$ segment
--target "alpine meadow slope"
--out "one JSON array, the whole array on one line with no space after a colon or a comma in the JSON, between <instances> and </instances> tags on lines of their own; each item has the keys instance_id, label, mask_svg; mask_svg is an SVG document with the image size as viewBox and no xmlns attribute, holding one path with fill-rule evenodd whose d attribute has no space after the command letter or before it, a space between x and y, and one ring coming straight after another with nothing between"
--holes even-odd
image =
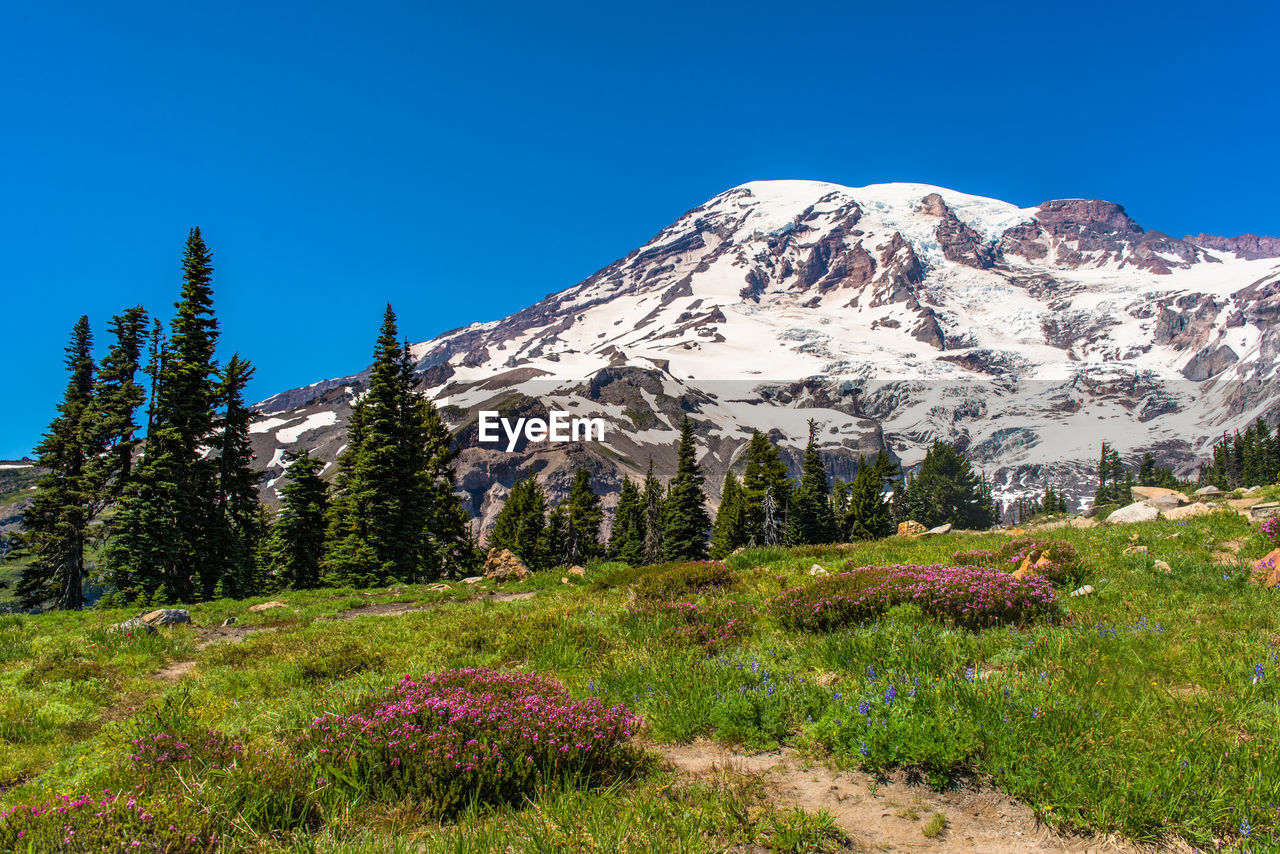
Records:
<instances>
[{"instance_id":1,"label":"alpine meadow slope","mask_svg":"<svg viewBox=\"0 0 1280 854\"><path fill-rule=\"evenodd\" d=\"M574 469L587 466L612 507L623 475L640 478L651 459L659 472L671 472L681 417L694 422L708 484L718 484L738 460L754 427L778 437L793 472L798 470L809 418L818 419L824 459L832 476L851 477L860 456L886 448L910 468L935 437L955 442L992 480L998 501L1036 494L1049 482L1066 491L1074 510L1091 493L1098 449L1104 439L1126 456L1149 449L1181 475L1192 473L1215 439L1280 409L1275 383L1280 336L1280 240L1265 237L1171 236L1143 229L1114 202L1054 199L1031 209L928 185L897 183L854 188L813 181L781 180L744 183L691 210L642 246L582 282L501 320L472 324L413 346L422 392L433 397L462 449L456 464L466 507L488 527L512 483L531 470L539 473L553 499L566 495ZM342 447L349 408L368 378L363 372L280 393L258 404L252 429L267 500L274 502L286 450L307 449L329 462ZM481 410L544 419L551 410L606 421L604 441L505 445L478 442Z\"/></svg>"}]
</instances>

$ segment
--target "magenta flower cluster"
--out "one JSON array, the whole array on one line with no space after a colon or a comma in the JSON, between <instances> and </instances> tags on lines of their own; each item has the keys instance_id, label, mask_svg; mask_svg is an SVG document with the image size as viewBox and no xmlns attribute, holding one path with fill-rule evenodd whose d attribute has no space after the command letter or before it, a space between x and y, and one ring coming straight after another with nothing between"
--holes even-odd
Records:
<instances>
[{"instance_id":1,"label":"magenta flower cluster","mask_svg":"<svg viewBox=\"0 0 1280 854\"><path fill-rule=\"evenodd\" d=\"M63 795L48 803L19 805L0 812L0 851L37 851L90 852L123 850L173 853L205 851L214 843L202 833L194 833L173 823L181 820L172 813L161 816L154 814L155 805L142 801L140 791L114 793L106 792L100 798Z\"/></svg>"},{"instance_id":2,"label":"magenta flower cluster","mask_svg":"<svg viewBox=\"0 0 1280 854\"><path fill-rule=\"evenodd\" d=\"M1264 521L1260 527L1260 531L1265 541L1273 548L1280 547L1280 517L1273 517Z\"/></svg>"},{"instance_id":3,"label":"magenta flower cluster","mask_svg":"<svg viewBox=\"0 0 1280 854\"><path fill-rule=\"evenodd\" d=\"M215 730L210 730L201 737L188 741L167 733L154 733L133 740L134 752L129 756L134 769L148 773L197 761L210 768L223 768L229 766L244 753L244 748Z\"/></svg>"},{"instance_id":4,"label":"magenta flower cluster","mask_svg":"<svg viewBox=\"0 0 1280 854\"><path fill-rule=\"evenodd\" d=\"M354 781L377 796L419 797L440 814L452 813L472 802L511 801L529 794L541 778L569 773L588 779L613 772L628 758L627 741L643 723L622 705L607 707L599 699L572 700L563 686L530 672L505 673L483 668L467 668L419 678L404 677L387 698L353 714L319 716L310 725L299 746L311 750L326 779Z\"/></svg>"},{"instance_id":5,"label":"magenta flower cluster","mask_svg":"<svg viewBox=\"0 0 1280 854\"><path fill-rule=\"evenodd\" d=\"M1055 613L1060 603L1049 579L1038 577L1017 578L1002 570L976 567L897 565L858 567L837 575L822 577L813 583L784 591L772 603L773 612L785 626L799 629L827 631L874 619L896 605L915 604L925 615L968 628L979 628L1003 624L1016 624Z\"/></svg>"}]
</instances>

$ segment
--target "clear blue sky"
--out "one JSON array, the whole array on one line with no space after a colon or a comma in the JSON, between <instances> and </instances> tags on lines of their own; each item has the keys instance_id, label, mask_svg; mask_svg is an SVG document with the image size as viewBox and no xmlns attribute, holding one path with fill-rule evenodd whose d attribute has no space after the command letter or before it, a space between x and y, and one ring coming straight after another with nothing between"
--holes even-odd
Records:
<instances>
[{"instance_id":1,"label":"clear blue sky","mask_svg":"<svg viewBox=\"0 0 1280 854\"><path fill-rule=\"evenodd\" d=\"M253 399L366 365L384 302L392 301L411 340L503 315L578 281L638 245L686 210L733 185L759 178L814 178L853 185L917 180L1029 205L1053 197L1100 197L1120 202L1143 225L1171 233L1280 233L1276 38L1280 17L1273 4L984 3L381 3L103 3L12 0L0 6L0 281L2 292L0 459L31 450L64 387L60 352L75 317L87 312L99 333L112 313L137 302L168 317L178 286L178 258L187 229L199 224L215 253L217 305L226 355L238 349L258 366Z\"/></svg>"}]
</instances>

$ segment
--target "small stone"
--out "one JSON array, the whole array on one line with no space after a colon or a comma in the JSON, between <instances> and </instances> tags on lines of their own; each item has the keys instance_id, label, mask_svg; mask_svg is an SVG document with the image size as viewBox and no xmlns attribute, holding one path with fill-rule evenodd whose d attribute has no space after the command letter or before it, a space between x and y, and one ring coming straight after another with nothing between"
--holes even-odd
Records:
<instances>
[{"instance_id":1,"label":"small stone","mask_svg":"<svg viewBox=\"0 0 1280 854\"><path fill-rule=\"evenodd\" d=\"M476 584L483 580L483 576L470 576L462 579L462 583L470 585Z\"/></svg>"},{"instance_id":2,"label":"small stone","mask_svg":"<svg viewBox=\"0 0 1280 854\"><path fill-rule=\"evenodd\" d=\"M586 573L586 569L581 566L573 566L568 570L569 576L585 577Z\"/></svg>"},{"instance_id":3,"label":"small stone","mask_svg":"<svg viewBox=\"0 0 1280 854\"><path fill-rule=\"evenodd\" d=\"M1194 495L1201 496L1215 496L1223 494L1222 490L1213 485L1210 485L1196 490Z\"/></svg>"},{"instance_id":4,"label":"small stone","mask_svg":"<svg viewBox=\"0 0 1280 854\"><path fill-rule=\"evenodd\" d=\"M814 576L827 575L828 571L820 565L814 563L809 570L809 575Z\"/></svg>"},{"instance_id":5,"label":"small stone","mask_svg":"<svg viewBox=\"0 0 1280 854\"><path fill-rule=\"evenodd\" d=\"M567 584L570 582L569 581L568 577L562 577L561 579L561 583L563 584Z\"/></svg>"},{"instance_id":6,"label":"small stone","mask_svg":"<svg viewBox=\"0 0 1280 854\"><path fill-rule=\"evenodd\" d=\"M139 634L154 634L157 630L155 626L146 623L139 617L135 617L120 623L111 627L111 631Z\"/></svg>"},{"instance_id":7,"label":"small stone","mask_svg":"<svg viewBox=\"0 0 1280 854\"><path fill-rule=\"evenodd\" d=\"M274 609L287 607L285 603L275 600L248 607L250 612L261 612Z\"/></svg>"},{"instance_id":8,"label":"small stone","mask_svg":"<svg viewBox=\"0 0 1280 854\"><path fill-rule=\"evenodd\" d=\"M1153 568L1158 571L1165 573L1172 573L1172 567L1165 561L1157 558L1153 563Z\"/></svg>"},{"instance_id":9,"label":"small stone","mask_svg":"<svg viewBox=\"0 0 1280 854\"><path fill-rule=\"evenodd\" d=\"M1095 588L1091 585L1086 584L1069 593L1070 597L1083 597L1088 596L1095 592Z\"/></svg>"},{"instance_id":10,"label":"small stone","mask_svg":"<svg viewBox=\"0 0 1280 854\"><path fill-rule=\"evenodd\" d=\"M1149 547L1144 545L1136 545L1125 548L1123 552L1124 555L1137 554L1144 554L1149 552Z\"/></svg>"},{"instance_id":11,"label":"small stone","mask_svg":"<svg viewBox=\"0 0 1280 854\"><path fill-rule=\"evenodd\" d=\"M946 534L950 532L953 527L951 523L946 523L946 524L932 528L924 532L922 536L926 537Z\"/></svg>"},{"instance_id":12,"label":"small stone","mask_svg":"<svg viewBox=\"0 0 1280 854\"><path fill-rule=\"evenodd\" d=\"M235 617L228 617L222 622L222 627L230 627L236 625L237 621Z\"/></svg>"}]
</instances>

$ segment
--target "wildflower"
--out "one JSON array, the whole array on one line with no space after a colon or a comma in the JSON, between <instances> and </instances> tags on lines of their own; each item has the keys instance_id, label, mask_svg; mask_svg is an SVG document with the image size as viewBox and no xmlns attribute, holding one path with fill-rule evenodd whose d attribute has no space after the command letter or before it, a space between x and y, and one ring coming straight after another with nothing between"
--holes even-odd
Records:
<instances>
[{"instance_id":1,"label":"wildflower","mask_svg":"<svg viewBox=\"0 0 1280 854\"><path fill-rule=\"evenodd\" d=\"M1256 685L1264 678L1265 672L1263 664L1257 663L1255 667L1254 675L1252 679L1252 684Z\"/></svg>"},{"instance_id":2,"label":"wildflower","mask_svg":"<svg viewBox=\"0 0 1280 854\"><path fill-rule=\"evenodd\" d=\"M895 687L893 685L889 685L885 692L884 699L885 704L887 705L891 704L896 697L897 692Z\"/></svg>"}]
</instances>

